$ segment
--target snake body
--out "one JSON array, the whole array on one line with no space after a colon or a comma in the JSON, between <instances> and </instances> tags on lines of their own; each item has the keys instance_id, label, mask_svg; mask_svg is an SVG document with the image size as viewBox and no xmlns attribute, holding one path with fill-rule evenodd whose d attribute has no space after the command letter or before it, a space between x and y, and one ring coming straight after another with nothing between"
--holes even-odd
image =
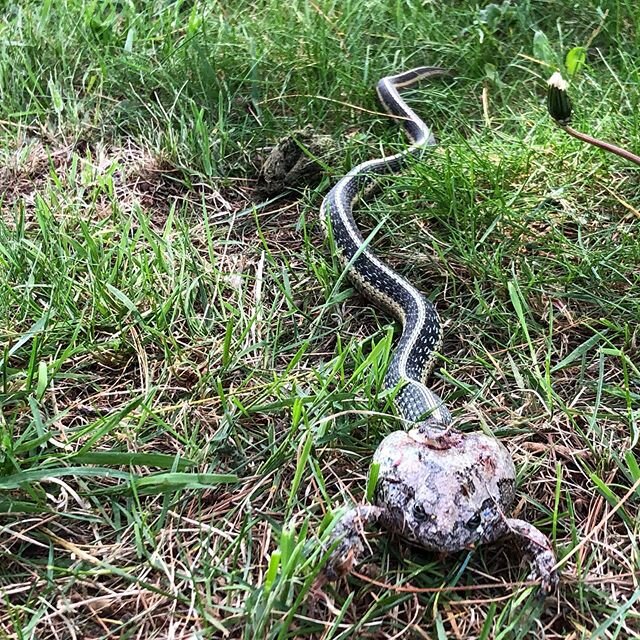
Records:
<instances>
[{"instance_id":1,"label":"snake body","mask_svg":"<svg viewBox=\"0 0 640 640\"><path fill-rule=\"evenodd\" d=\"M435 352L439 349L442 339L442 330L435 307L422 293L375 255L366 242L354 219L353 206L359 195L371 191L378 175L397 172L405 166L409 158L436 144L434 137L429 128L407 104L399 94L400 89L411 86L422 80L448 74L447 70L436 67L419 67L408 71L382 78L377 85L378 99L389 114L401 120L403 128L411 143L405 150L397 154L364 162L349 171L327 194L322 205L322 220L330 225L333 239L352 283L376 304L395 316L402 324L402 333L395 347L384 381L384 389L398 389L394 400L397 411L407 421L412 423L426 421L432 427L445 429L451 422L451 416L440 397L427 386L426 382L433 366Z\"/></svg>"}]
</instances>

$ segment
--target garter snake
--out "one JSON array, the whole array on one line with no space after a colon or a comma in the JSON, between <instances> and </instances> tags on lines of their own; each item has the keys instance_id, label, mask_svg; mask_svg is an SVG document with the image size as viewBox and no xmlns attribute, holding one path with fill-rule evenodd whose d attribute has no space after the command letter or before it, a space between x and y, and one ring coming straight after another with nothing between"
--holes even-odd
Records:
<instances>
[{"instance_id":1,"label":"garter snake","mask_svg":"<svg viewBox=\"0 0 640 640\"><path fill-rule=\"evenodd\" d=\"M426 381L433 367L434 355L441 345L442 331L436 308L421 292L377 257L366 243L353 215L353 205L360 195L371 190L378 175L397 172L405 166L409 158L420 154L426 148L437 144L428 126L407 104L398 91L426 79L450 74L448 70L436 67L419 67L398 74L382 78L377 84L377 94L382 105L389 114L399 119L411 143L406 149L397 154L364 162L351 169L327 194L322 204L321 219L330 225L332 236L348 275L354 286L373 302L396 317L402 323L402 333L396 345L383 383L385 389L398 389L394 402L401 417L410 422L427 421L431 427L446 429L451 424L451 416L442 399L426 385Z\"/></svg>"}]
</instances>

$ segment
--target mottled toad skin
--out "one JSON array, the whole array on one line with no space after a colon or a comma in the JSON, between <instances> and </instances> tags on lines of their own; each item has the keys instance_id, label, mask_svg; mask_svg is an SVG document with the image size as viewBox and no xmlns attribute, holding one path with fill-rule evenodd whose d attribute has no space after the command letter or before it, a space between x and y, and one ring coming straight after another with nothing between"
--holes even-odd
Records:
<instances>
[{"instance_id":1,"label":"mottled toad skin","mask_svg":"<svg viewBox=\"0 0 640 640\"><path fill-rule=\"evenodd\" d=\"M459 434L450 435L451 445L440 449L428 444L418 430L410 432L397 431L385 438L374 455L374 462L380 463L380 473L375 495L375 503L384 509L386 525L412 542L433 550L450 552L462 550L478 542L490 542L503 533L503 510L508 509L515 496L515 467L507 450L500 442L481 433Z\"/></svg>"},{"instance_id":2,"label":"mottled toad skin","mask_svg":"<svg viewBox=\"0 0 640 640\"><path fill-rule=\"evenodd\" d=\"M323 166L330 162L337 153L337 145L331 136L316 134L312 126L308 125L303 129L295 131L278 142L273 148L264 162L258 179L257 188L260 193L269 196L275 195L292 188L300 188L316 184L321 180L323 173Z\"/></svg>"},{"instance_id":3,"label":"mottled toad skin","mask_svg":"<svg viewBox=\"0 0 640 640\"><path fill-rule=\"evenodd\" d=\"M472 548L479 544L492 542L506 535L513 535L531 557L532 570L531 577L540 581L543 592L550 592L558 581L554 570L555 558L549 540L534 526L524 521L507 517L515 496L515 468L509 452L499 441L482 433L464 433L451 429L446 432L430 429L427 423L420 423L409 432L397 431L386 437L375 452L374 461L380 465L373 505L362 505L349 510L341 516L332 531L331 541L340 540L330 556L324 574L327 579L334 580L348 572L362 551L362 537L365 524L377 523L418 546L438 552L453 552Z\"/></svg>"}]
</instances>

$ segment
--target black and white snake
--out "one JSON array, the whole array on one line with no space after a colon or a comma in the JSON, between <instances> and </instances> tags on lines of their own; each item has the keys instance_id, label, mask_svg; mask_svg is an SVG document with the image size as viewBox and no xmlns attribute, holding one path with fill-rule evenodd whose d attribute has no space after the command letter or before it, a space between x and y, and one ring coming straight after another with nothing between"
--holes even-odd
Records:
<instances>
[{"instance_id":1,"label":"black and white snake","mask_svg":"<svg viewBox=\"0 0 640 640\"><path fill-rule=\"evenodd\" d=\"M399 389L395 397L395 405L401 416L410 423L427 421L431 427L445 429L451 424L451 416L442 399L425 384L433 366L434 356L442 341L442 330L435 307L426 297L405 279L379 259L367 245L354 219L352 210L355 200L374 186L377 175L396 172L404 166L409 158L436 144L434 137L429 128L407 104L397 90L414 85L421 80L449 74L448 70L436 67L419 67L396 75L381 78L377 86L378 99L389 114L400 119L411 144L403 151L394 155L366 161L352 169L332 188L323 201L321 218L325 224L329 223L333 239L346 266L347 274L356 287L375 303L391 313L401 321L403 330L392 357L384 382L385 389Z\"/></svg>"}]
</instances>

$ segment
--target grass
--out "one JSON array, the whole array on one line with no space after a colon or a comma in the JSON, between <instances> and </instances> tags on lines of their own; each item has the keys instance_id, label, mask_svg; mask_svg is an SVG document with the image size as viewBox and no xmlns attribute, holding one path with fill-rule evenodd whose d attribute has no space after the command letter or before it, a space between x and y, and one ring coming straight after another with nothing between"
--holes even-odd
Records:
<instances>
[{"instance_id":1,"label":"grass","mask_svg":"<svg viewBox=\"0 0 640 640\"><path fill-rule=\"evenodd\" d=\"M545 81L573 46L588 46L587 64L572 81L576 128L636 150L639 146L637 47L640 43L640 16L632 0L584 1L578 8L541 1L479 5L365 0L211 2L20 1L5 7L0 23L0 440L0 637L174 638L628 638L640 633L638 408L640 396L637 319L640 313L638 169L564 136L545 114ZM508 542L443 559L376 535L362 573L317 594L312 588L323 555L318 540L336 508L365 496L370 457L383 436L399 426L388 398L378 393L393 344L394 323L351 290L319 229L318 207L329 184L356 162L405 145L398 128L381 114L371 86L389 71L424 63L455 67L458 78L409 92L410 103L434 128L442 145L425 161L385 181L384 193L357 211L365 230L382 224L372 243L386 260L431 295L446 323L446 337L432 382L460 420L493 433L513 452L520 480L516 512L550 535L563 568L559 592L542 602L525 582L527 569ZM256 192L256 173L276 140L308 124L333 137L340 151L319 186L265 199Z\"/></svg>"}]
</instances>

